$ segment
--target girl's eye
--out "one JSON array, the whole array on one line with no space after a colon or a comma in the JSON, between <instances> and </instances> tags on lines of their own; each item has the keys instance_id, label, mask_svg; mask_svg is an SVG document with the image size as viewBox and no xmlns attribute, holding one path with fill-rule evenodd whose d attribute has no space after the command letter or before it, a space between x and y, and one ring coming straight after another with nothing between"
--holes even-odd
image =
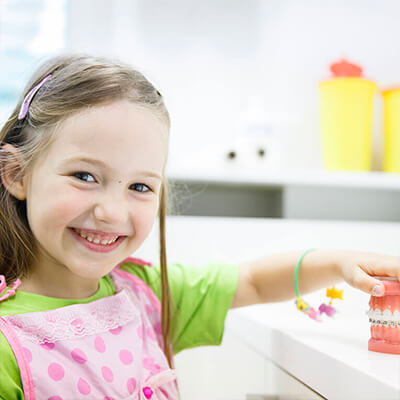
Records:
<instances>
[{"instance_id":1,"label":"girl's eye","mask_svg":"<svg viewBox=\"0 0 400 400\"><path fill-rule=\"evenodd\" d=\"M86 172L77 172L72 175L74 176L91 176L93 179L93 175L90 174ZM86 181L86 179L78 178L79 179L85 181Z\"/></svg>"},{"instance_id":2,"label":"girl's eye","mask_svg":"<svg viewBox=\"0 0 400 400\"><path fill-rule=\"evenodd\" d=\"M151 191L151 188L145 184L139 183L132 185L136 188L139 188L138 191L141 192L145 193ZM145 189L147 190L144 190Z\"/></svg>"}]
</instances>

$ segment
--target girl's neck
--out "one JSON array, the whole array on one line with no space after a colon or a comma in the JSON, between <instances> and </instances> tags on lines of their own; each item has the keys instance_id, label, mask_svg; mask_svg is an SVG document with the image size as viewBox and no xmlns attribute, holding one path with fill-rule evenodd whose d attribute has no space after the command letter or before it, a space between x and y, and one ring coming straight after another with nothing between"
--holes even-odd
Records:
<instances>
[{"instance_id":1,"label":"girl's neck","mask_svg":"<svg viewBox=\"0 0 400 400\"><path fill-rule=\"evenodd\" d=\"M68 299L82 299L92 297L99 289L100 285L98 280L97 285L87 286L80 286L74 285L74 287L66 286L59 283L58 285L52 285L47 281L44 285L42 280L37 281L34 276L30 276L29 278L21 279L21 284L17 290L36 294L49 297Z\"/></svg>"}]
</instances>

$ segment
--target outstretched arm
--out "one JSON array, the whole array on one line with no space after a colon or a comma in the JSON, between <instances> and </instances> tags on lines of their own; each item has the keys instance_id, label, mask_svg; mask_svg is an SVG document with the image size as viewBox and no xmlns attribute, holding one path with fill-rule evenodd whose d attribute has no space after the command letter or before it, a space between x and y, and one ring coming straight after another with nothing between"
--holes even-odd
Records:
<instances>
[{"instance_id":1,"label":"outstretched arm","mask_svg":"<svg viewBox=\"0 0 400 400\"><path fill-rule=\"evenodd\" d=\"M397 277L400 281L400 257L348 250L326 250L322 249L312 251L303 258L298 274L298 285L301 296L344 280L351 286L370 294L374 286L382 283L371 276L390 276ZM240 265L240 273L238 285L231 307L233 308L262 303L285 301L295 298L294 275L296 263L304 252L290 252L271 255L257 260L244 263Z\"/></svg>"}]
</instances>

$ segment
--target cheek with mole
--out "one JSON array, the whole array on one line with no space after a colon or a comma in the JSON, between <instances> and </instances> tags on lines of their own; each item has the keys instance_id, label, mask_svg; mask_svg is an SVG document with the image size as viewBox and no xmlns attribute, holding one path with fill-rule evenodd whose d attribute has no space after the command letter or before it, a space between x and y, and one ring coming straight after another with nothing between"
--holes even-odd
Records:
<instances>
[{"instance_id":1,"label":"cheek with mole","mask_svg":"<svg viewBox=\"0 0 400 400\"><path fill-rule=\"evenodd\" d=\"M368 312L371 334L368 344L369 351L394 354L400 354L400 283L396 278L384 277L374 277L382 281L385 287L385 295L381 297L371 296L369 303L370 308Z\"/></svg>"}]
</instances>

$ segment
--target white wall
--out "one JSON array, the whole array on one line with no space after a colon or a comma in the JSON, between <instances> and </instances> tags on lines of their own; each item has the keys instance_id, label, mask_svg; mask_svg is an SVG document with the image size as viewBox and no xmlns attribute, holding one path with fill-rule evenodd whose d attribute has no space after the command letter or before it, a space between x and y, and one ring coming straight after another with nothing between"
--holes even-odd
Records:
<instances>
[{"instance_id":1,"label":"white wall","mask_svg":"<svg viewBox=\"0 0 400 400\"><path fill-rule=\"evenodd\" d=\"M70 33L68 43L68 49L116 56L137 66L163 93L172 116L173 126L170 147L169 168L177 168L188 159L200 166L211 157L234 144L237 136L243 133L249 120L249 109L257 109L257 116L283 143L282 163L287 166L322 168L320 144L318 101L318 82L329 76L329 64L344 56L364 67L366 77L373 79L380 85L397 85L400 81L400 54L396 48L396 41L400 34L398 19L400 12L400 2L393 0L378 1L370 0L247 0L164 1L148 0L70 0ZM378 95L376 103L374 170L381 170L381 136L380 101Z\"/></svg>"}]
</instances>

